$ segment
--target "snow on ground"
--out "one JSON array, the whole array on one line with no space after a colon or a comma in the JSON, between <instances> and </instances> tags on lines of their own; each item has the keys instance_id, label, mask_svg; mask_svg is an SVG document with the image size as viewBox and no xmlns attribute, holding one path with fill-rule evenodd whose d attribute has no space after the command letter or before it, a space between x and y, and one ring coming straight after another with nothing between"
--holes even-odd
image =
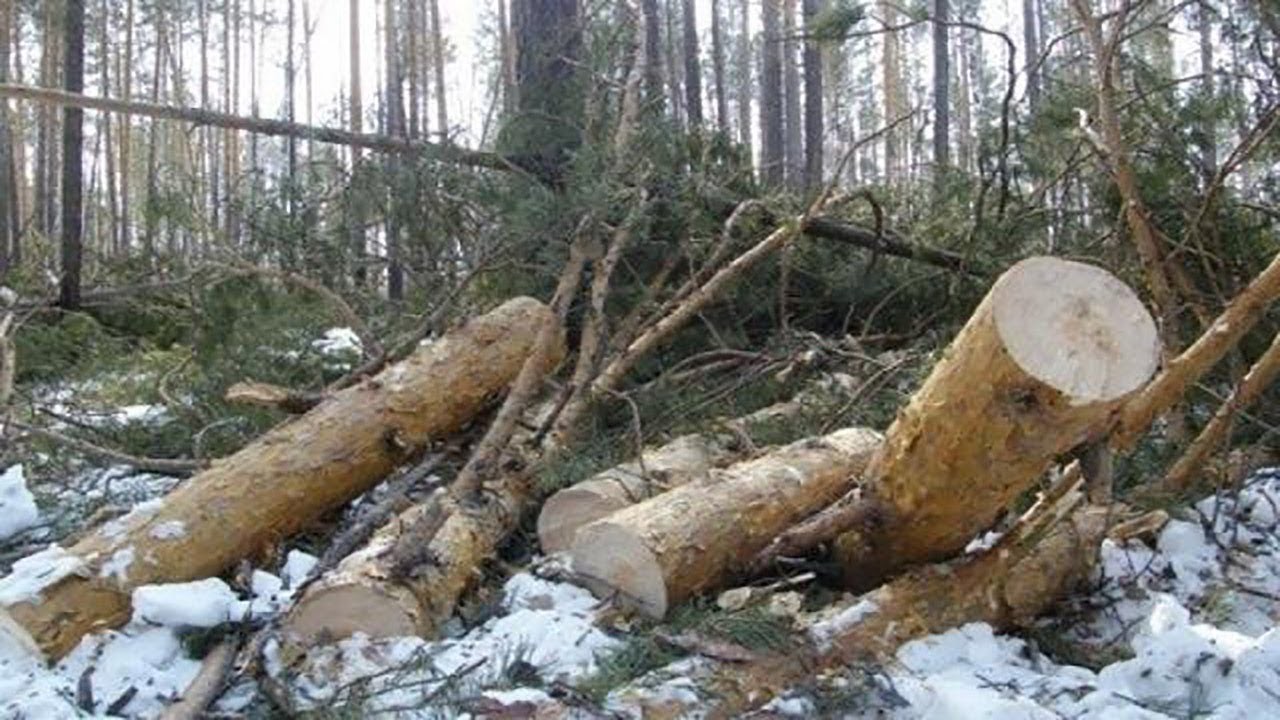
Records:
<instances>
[{"instance_id":1,"label":"snow on ground","mask_svg":"<svg viewBox=\"0 0 1280 720\"><path fill-rule=\"evenodd\" d=\"M17 464L0 473L0 541L6 540L37 525L40 520L40 514L36 504L34 495L28 490L22 464Z\"/></svg>"},{"instance_id":2,"label":"snow on ground","mask_svg":"<svg viewBox=\"0 0 1280 720\"><path fill-rule=\"evenodd\" d=\"M1169 523L1149 547L1138 541L1104 544L1095 586L1075 598L1041 629L1112 660L1093 669L1071 665L1038 633L1039 644L974 624L907 643L886 666L847 668L816 680L818 689L795 690L767 707L773 717L922 718L1210 718L1255 720L1276 715L1280 689L1280 468L1256 473L1237 495L1205 499ZM623 646L623 639L599 629L600 602L576 586L539 577L538 567L511 576L487 620L465 632L453 622L453 637L440 640L353 638L316 649L301 663L275 643L267 645L268 669L300 709L348 709L370 716L418 718L478 716L529 716L558 705L549 695L592 674L603 656ZM125 628L89 636L64 661L46 670L0 631L0 717L61 718L112 710L125 717L153 717L194 678L199 665L184 649L183 635L224 621L261 620L285 610L316 559L295 550L278 576L257 569L239 593L218 579L139 589L134 596L134 617ZM642 682L612 695L606 709L626 712L625 692L655 692L681 706L698 707L709 691L688 680L706 660L690 656L654 674L662 679L645 690ZM0 595L15 597L33 593L59 574L77 571L56 545L16 563L12 575L0 581ZM167 484L152 477L102 471L79 480L82 487L119 499L121 488L133 488L139 514ZM240 713L256 701L257 689L245 680L226 693L215 710ZM856 622L864 606L831 617L832 626Z\"/></svg>"},{"instance_id":3,"label":"snow on ground","mask_svg":"<svg viewBox=\"0 0 1280 720\"><path fill-rule=\"evenodd\" d=\"M545 580L524 571L507 580L496 615L458 638L430 641L414 638L374 640L359 635L310 653L302 670L287 669L278 645L268 648L269 672L287 679L300 709L337 708L351 703L367 714L406 712L406 717L457 717L462 699L472 703L483 697L499 706L505 703L536 703L547 699L540 691L510 687L517 683L571 683L595 671L597 657L617 647L621 642L598 629L595 622L600 603L587 591L567 583ZM432 705L432 710L408 711Z\"/></svg>"}]
</instances>

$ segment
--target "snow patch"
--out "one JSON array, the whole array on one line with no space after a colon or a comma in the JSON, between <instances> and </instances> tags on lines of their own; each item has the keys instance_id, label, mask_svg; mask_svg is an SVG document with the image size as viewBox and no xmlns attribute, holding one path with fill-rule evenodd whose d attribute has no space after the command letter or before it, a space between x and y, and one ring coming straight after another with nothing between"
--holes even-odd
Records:
<instances>
[{"instance_id":1,"label":"snow patch","mask_svg":"<svg viewBox=\"0 0 1280 720\"><path fill-rule=\"evenodd\" d=\"M26 487L23 465L17 464L0 473L0 541L10 538L37 525L40 520L40 514L33 495Z\"/></svg>"},{"instance_id":2,"label":"snow patch","mask_svg":"<svg viewBox=\"0 0 1280 720\"><path fill-rule=\"evenodd\" d=\"M131 566L135 558L135 551L132 545L118 550L103 564L98 575L103 578L114 578L122 583L127 582L128 578L128 570Z\"/></svg>"},{"instance_id":3,"label":"snow patch","mask_svg":"<svg viewBox=\"0 0 1280 720\"><path fill-rule=\"evenodd\" d=\"M239 618L242 613L233 612L243 607L233 591L225 582L215 577L194 582L160 585L145 585L134 590L132 595L133 617L135 622L178 628L211 628Z\"/></svg>"},{"instance_id":4,"label":"snow patch","mask_svg":"<svg viewBox=\"0 0 1280 720\"><path fill-rule=\"evenodd\" d=\"M88 570L86 563L79 557L72 554L55 544L46 549L15 562L9 575L0 580L0 605L10 605L22 602L39 603L42 592L68 576L86 574Z\"/></svg>"}]
</instances>

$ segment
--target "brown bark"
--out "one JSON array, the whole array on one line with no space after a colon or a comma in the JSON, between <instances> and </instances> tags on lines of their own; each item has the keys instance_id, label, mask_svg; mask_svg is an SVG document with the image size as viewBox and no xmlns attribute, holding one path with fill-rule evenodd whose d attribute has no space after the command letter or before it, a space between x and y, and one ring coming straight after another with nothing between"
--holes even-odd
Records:
<instances>
[{"instance_id":1,"label":"brown bark","mask_svg":"<svg viewBox=\"0 0 1280 720\"><path fill-rule=\"evenodd\" d=\"M713 697L698 697L696 707L669 695L657 698L640 683L613 693L613 705L645 715L651 711L663 717L678 717L695 710L709 718L736 718L831 668L863 661L888 662L901 643L968 623L985 622L1002 631L1024 626L1089 577L1106 527L1109 509L1086 505L1071 511L1079 502L1078 496L1065 498L1048 512L1052 518L1068 511L1066 518L1047 526L1032 519L1042 532L1012 532L989 551L942 566L926 568L900 578L858 600L836 616L813 626L802 640L783 652L765 653L745 663L703 663L696 666L691 681L699 687L712 689Z\"/></svg>"},{"instance_id":2,"label":"brown bark","mask_svg":"<svg viewBox=\"0 0 1280 720\"><path fill-rule=\"evenodd\" d=\"M1234 420L1268 389L1280 374L1280 334L1277 334L1270 346L1254 364L1239 384L1181 456L1168 471L1157 490L1169 494L1181 493L1190 487L1213 453L1228 437Z\"/></svg>"},{"instance_id":3,"label":"brown bark","mask_svg":"<svg viewBox=\"0 0 1280 720\"><path fill-rule=\"evenodd\" d=\"M36 599L7 597L0 626L20 630L48 656L59 657L69 651L85 633L128 620L130 590L144 584L188 580L217 574L241 558L295 532L319 516L373 486L417 449L462 427L517 374L532 348L536 330L548 316L548 308L529 298L517 298L419 350L409 358L365 382L342 391L307 415L271 431L239 452L191 479L167 496L157 510L100 528L66 551L72 572L44 579ZM18 579L0 580L0 598L6 585Z\"/></svg>"},{"instance_id":4,"label":"brown bark","mask_svg":"<svg viewBox=\"0 0 1280 720\"><path fill-rule=\"evenodd\" d=\"M617 465L552 495L542 506L537 523L538 539L545 554L569 550L578 529L594 521L676 487L709 478L711 471L742 460L757 451L751 434L758 425L784 422L800 413L812 393L806 392L789 401L770 406L743 417L727 421L709 432L681 436L660 447L647 450L636 460Z\"/></svg>"},{"instance_id":5,"label":"brown bark","mask_svg":"<svg viewBox=\"0 0 1280 720\"><path fill-rule=\"evenodd\" d=\"M912 563L942 559L960 551L975 534L991 526L1000 513L1060 457L1079 445L1099 438L1118 405L1152 375L1158 360L1155 327L1138 298L1117 279L1097 267L1051 258L1034 258L1021 262L1001 276L925 382L898 415L860 490L778 538L761 560L801 551L850 528L837 544L838 555L850 584L871 588L888 573Z\"/></svg>"},{"instance_id":6,"label":"brown bark","mask_svg":"<svg viewBox=\"0 0 1280 720\"><path fill-rule=\"evenodd\" d=\"M683 51L686 107L689 132L697 132L703 123L701 69L700 55L697 28L695 0L682 0Z\"/></svg>"},{"instance_id":7,"label":"brown bark","mask_svg":"<svg viewBox=\"0 0 1280 720\"><path fill-rule=\"evenodd\" d=\"M619 511L578 530L570 552L575 573L598 595L616 596L651 617L662 618L668 609L698 593L718 587L746 571L753 556L781 531L847 492L882 441L878 432L854 427L821 438L801 441L753 460L713 473L704 481L690 483Z\"/></svg>"}]
</instances>

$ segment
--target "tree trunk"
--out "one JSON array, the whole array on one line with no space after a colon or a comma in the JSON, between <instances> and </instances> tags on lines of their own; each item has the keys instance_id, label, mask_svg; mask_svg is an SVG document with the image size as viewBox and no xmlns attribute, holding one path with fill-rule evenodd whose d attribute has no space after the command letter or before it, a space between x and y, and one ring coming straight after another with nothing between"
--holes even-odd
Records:
<instances>
[{"instance_id":1,"label":"tree trunk","mask_svg":"<svg viewBox=\"0 0 1280 720\"><path fill-rule=\"evenodd\" d=\"M752 40L750 30L750 14L747 4L736 5L740 23L737 41L737 55L736 60L738 80L737 95L737 107L739 139L745 149L749 164L753 162L751 107L754 90L751 55ZM765 80L761 79L762 87Z\"/></svg>"},{"instance_id":2,"label":"tree trunk","mask_svg":"<svg viewBox=\"0 0 1280 720\"><path fill-rule=\"evenodd\" d=\"M692 482L708 479L711 471L744 459L756 451L751 436L754 428L772 426L795 418L815 393L806 391L789 401L776 404L719 425L715 431L681 436L662 446L645 451L639 459L613 467L555 493L542 506L537 522L537 531L543 553L568 551L579 528L670 489Z\"/></svg>"},{"instance_id":3,"label":"tree trunk","mask_svg":"<svg viewBox=\"0 0 1280 720\"><path fill-rule=\"evenodd\" d=\"M720 2L716 0L711 1L711 28L714 96L716 105L717 131L725 137L729 137L729 125L728 110L725 83L725 59L724 40L722 34Z\"/></svg>"},{"instance_id":4,"label":"tree trunk","mask_svg":"<svg viewBox=\"0 0 1280 720\"><path fill-rule=\"evenodd\" d=\"M695 694L658 697L640 681L613 692L610 707L634 717L682 717L688 714L717 719L753 716L750 712L828 669L890 662L901 643L972 623L987 622L999 632L1029 626L1034 619L1089 579L1111 514L1108 508L1084 505L1072 512L1067 504L1068 516L1034 534L1011 533L992 549L945 566L926 568L898 579L851 603L844 611L811 627L802 641L781 652L764 652L745 662L701 662L691 667L689 681L693 686L715 688L715 698L710 701Z\"/></svg>"},{"instance_id":5,"label":"tree trunk","mask_svg":"<svg viewBox=\"0 0 1280 720\"><path fill-rule=\"evenodd\" d=\"M108 240L103 243L104 255L119 254L121 249L119 237L120 227L115 141L115 117L111 114L106 114L102 119L101 130L105 153L106 192L107 214L109 227ZM108 0L103 0L100 7L101 21L99 28L99 57L101 76L101 92L105 95L111 94L112 81L109 69L112 63L112 54L110 48L110 24L111 10Z\"/></svg>"},{"instance_id":6,"label":"tree trunk","mask_svg":"<svg viewBox=\"0 0 1280 720\"><path fill-rule=\"evenodd\" d=\"M755 554L780 532L847 492L882 440L877 432L856 428L838 431L823 438L800 441L754 460L741 463L699 482L690 483L614 513L578 530L570 551L574 570L598 596L617 596L650 617L661 618L672 607L697 594L718 587L746 571Z\"/></svg>"},{"instance_id":7,"label":"tree trunk","mask_svg":"<svg viewBox=\"0 0 1280 720\"><path fill-rule=\"evenodd\" d=\"M666 105L664 92L661 51L661 28L657 0L641 0L641 8L644 26L644 84L646 104L660 116Z\"/></svg>"},{"instance_id":8,"label":"tree trunk","mask_svg":"<svg viewBox=\"0 0 1280 720\"><path fill-rule=\"evenodd\" d=\"M12 137L8 101L0 101L0 284L4 283L11 262L14 233L14 217L16 213L13 202L16 195ZM12 9L8 4L0 8L0 83L9 82L10 51L12 34L10 24L13 18Z\"/></svg>"},{"instance_id":9,"label":"tree trunk","mask_svg":"<svg viewBox=\"0 0 1280 720\"><path fill-rule=\"evenodd\" d=\"M578 0L512 0L512 17L516 38L519 113L508 126L509 143L517 156L527 157L536 174L556 185L562 184L571 154L581 142L578 126L583 114L582 93L579 87L577 64L582 43Z\"/></svg>"},{"instance_id":10,"label":"tree trunk","mask_svg":"<svg viewBox=\"0 0 1280 720\"><path fill-rule=\"evenodd\" d=\"M1036 0L1023 0L1022 5L1024 51L1025 55L1024 68L1026 76L1028 105L1033 113L1038 109L1041 86L1040 73L1037 64L1040 52L1037 35L1038 27L1036 15Z\"/></svg>"},{"instance_id":11,"label":"tree trunk","mask_svg":"<svg viewBox=\"0 0 1280 720\"><path fill-rule=\"evenodd\" d=\"M805 189L812 193L821 187L824 179L824 148L825 136L823 110L824 87L822 50L818 42L809 38L804 45L804 109ZM804 0L804 15L807 28L825 5L824 0Z\"/></svg>"},{"instance_id":12,"label":"tree trunk","mask_svg":"<svg viewBox=\"0 0 1280 720\"><path fill-rule=\"evenodd\" d=\"M65 310L77 310L80 304L83 246L83 109L68 107L63 109L62 164L62 206L60 304ZM85 13L84 0L65 0L64 45L64 87L67 92L82 93L84 85L84 34Z\"/></svg>"},{"instance_id":13,"label":"tree trunk","mask_svg":"<svg viewBox=\"0 0 1280 720\"><path fill-rule=\"evenodd\" d=\"M121 216L120 243L122 251L126 255L130 253L133 241L131 204L132 168L132 116L121 112L119 136L121 184L120 188L121 200ZM135 28L135 0L127 0L125 20L125 44L123 65L118 80L122 86L122 97L125 102L132 102Z\"/></svg>"},{"instance_id":14,"label":"tree trunk","mask_svg":"<svg viewBox=\"0 0 1280 720\"><path fill-rule=\"evenodd\" d=\"M423 54L419 49L420 43L424 38L419 33L420 24L418 15L421 9L418 0L408 0L405 6L406 12L406 33L407 39L406 58L409 100L408 107L408 133L410 138L418 138L421 133L420 121L421 101L419 82L422 76L421 69L421 58Z\"/></svg>"},{"instance_id":15,"label":"tree trunk","mask_svg":"<svg viewBox=\"0 0 1280 720\"><path fill-rule=\"evenodd\" d=\"M290 535L371 487L427 444L460 429L490 403L492 396L512 381L531 352L539 326L555 320L545 306L529 298L517 298L419 350L407 359L367 381L339 392L308 414L271 431L257 441L180 485L156 509L105 525L66 551L57 550L59 572L43 576L28 594L5 593L6 587L25 587L34 580L17 573L0 581L0 596L6 604L0 615L0 628L25 634L47 656L57 659L73 648L85 632L124 623L130 616L130 592L139 585L189 580L218 574L240 559ZM548 365L559 361L561 348Z\"/></svg>"},{"instance_id":16,"label":"tree trunk","mask_svg":"<svg viewBox=\"0 0 1280 720\"><path fill-rule=\"evenodd\" d=\"M950 0L934 0L933 47L933 101L934 105L933 158L936 176L941 178L942 170L950 166L950 107L949 90L950 72L948 30L947 24L950 19Z\"/></svg>"},{"instance_id":17,"label":"tree trunk","mask_svg":"<svg viewBox=\"0 0 1280 720\"><path fill-rule=\"evenodd\" d=\"M797 0L784 0L782 56L784 84L784 148L786 185L793 190L803 189L805 182L805 158L802 139L801 80L797 57L799 44L795 39L797 32Z\"/></svg>"},{"instance_id":18,"label":"tree trunk","mask_svg":"<svg viewBox=\"0 0 1280 720\"><path fill-rule=\"evenodd\" d=\"M447 108L447 98L445 80L445 38L440 18L439 5L438 0L429 0L433 56L433 67L435 78L435 95L438 130L441 144L449 142L450 129Z\"/></svg>"},{"instance_id":19,"label":"tree trunk","mask_svg":"<svg viewBox=\"0 0 1280 720\"><path fill-rule=\"evenodd\" d=\"M402 137L404 133L403 121L402 72L398 49L398 24L393 0L384 0L384 25L385 83L384 106L386 134L393 137ZM401 256L400 217L400 162L394 157L388 157L386 161L387 182L391 185L385 221L387 269L387 297L393 302L400 302L404 296L404 273Z\"/></svg>"},{"instance_id":20,"label":"tree trunk","mask_svg":"<svg viewBox=\"0 0 1280 720\"><path fill-rule=\"evenodd\" d=\"M368 278L364 262L366 251L366 237L358 181L362 157L361 147L351 146L351 178L348 190L348 219L350 251L355 265L352 277L358 287L363 286ZM363 133L363 114L360 51L360 0L349 0L349 60L350 70L349 125L351 133L358 135Z\"/></svg>"},{"instance_id":21,"label":"tree trunk","mask_svg":"<svg viewBox=\"0 0 1280 720\"><path fill-rule=\"evenodd\" d=\"M765 185L775 188L782 186L785 175L784 152L783 63L782 58L783 44L781 36L781 0L763 0L761 4L763 29L762 44L760 122L762 135L761 178Z\"/></svg>"},{"instance_id":22,"label":"tree trunk","mask_svg":"<svg viewBox=\"0 0 1280 720\"><path fill-rule=\"evenodd\" d=\"M682 0L683 16L683 48L686 108L686 114L688 121L688 130L695 134L703 125L701 70L695 0Z\"/></svg>"},{"instance_id":23,"label":"tree trunk","mask_svg":"<svg viewBox=\"0 0 1280 720\"><path fill-rule=\"evenodd\" d=\"M888 573L911 564L939 560L960 552L973 537L988 527L1061 456L1087 443L1098 441L1119 406L1152 376L1160 359L1154 323L1133 291L1103 269L1079 263L1043 257L1021 261L999 278L923 385L900 412L887 433L884 448L869 469L858 501L867 524L841 536L835 547L848 584L862 588L875 587Z\"/></svg>"},{"instance_id":24,"label":"tree trunk","mask_svg":"<svg viewBox=\"0 0 1280 720\"><path fill-rule=\"evenodd\" d=\"M1201 152L1202 176L1206 192L1217 171L1217 155L1216 124L1212 108L1215 98L1215 74L1212 29L1212 8L1207 0L1202 0L1198 7L1198 48L1201 76L1201 90L1206 106L1200 110L1202 143Z\"/></svg>"},{"instance_id":25,"label":"tree trunk","mask_svg":"<svg viewBox=\"0 0 1280 720\"><path fill-rule=\"evenodd\" d=\"M905 114L906 103L903 94L898 31L889 30L884 33L881 71L884 103L883 121L886 128L884 144L884 171L886 180L893 182L903 177L904 141L905 130L888 127ZM879 6L886 26L892 26L898 23L896 4L885 0L879 0Z\"/></svg>"}]
</instances>

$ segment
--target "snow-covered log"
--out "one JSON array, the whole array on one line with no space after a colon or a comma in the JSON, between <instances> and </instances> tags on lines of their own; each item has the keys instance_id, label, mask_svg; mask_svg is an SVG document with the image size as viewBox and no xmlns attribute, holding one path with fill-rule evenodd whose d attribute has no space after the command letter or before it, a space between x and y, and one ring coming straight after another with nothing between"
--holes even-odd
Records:
<instances>
[{"instance_id":1,"label":"snow-covered log","mask_svg":"<svg viewBox=\"0 0 1280 720\"><path fill-rule=\"evenodd\" d=\"M847 492L883 440L878 432L851 427L820 438L797 442L753 460L736 465L624 509L580 529L570 550L574 572L599 595L615 595L652 617L662 617L670 607L705 590L716 588L742 573L755 554L778 533Z\"/></svg>"},{"instance_id":2,"label":"snow-covered log","mask_svg":"<svg viewBox=\"0 0 1280 720\"><path fill-rule=\"evenodd\" d=\"M48 656L60 657L90 630L122 624L130 615L130 592L141 585L189 580L217 574L239 560L287 536L376 484L418 449L463 427L517 375L532 349L540 326L555 319L546 306L530 298L518 298L444 336L376 376L335 394L311 412L273 430L245 448L190 479L159 502L141 507L125 518L103 526L67 550L47 551L44 561L29 559L27 567L0 581L0 627L25 635ZM562 341L549 358L547 371L564 355Z\"/></svg>"},{"instance_id":3,"label":"snow-covered log","mask_svg":"<svg viewBox=\"0 0 1280 720\"><path fill-rule=\"evenodd\" d=\"M1160 357L1155 324L1137 296L1112 274L1091 265L1040 256L1019 262L1000 277L924 383L895 419L855 501L844 503L863 511L836 544L837 556L851 587L871 588L892 571L915 563L940 560L957 554L977 534L986 529L1059 458L1086 443L1099 441L1118 407L1153 375Z\"/></svg>"}]
</instances>

